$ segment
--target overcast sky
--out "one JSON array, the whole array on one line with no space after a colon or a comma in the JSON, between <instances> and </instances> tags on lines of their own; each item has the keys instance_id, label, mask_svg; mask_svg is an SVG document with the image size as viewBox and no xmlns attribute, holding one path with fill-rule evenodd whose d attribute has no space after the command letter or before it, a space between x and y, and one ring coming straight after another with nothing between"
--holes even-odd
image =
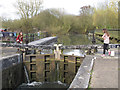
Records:
<instances>
[{"instance_id":1,"label":"overcast sky","mask_svg":"<svg viewBox=\"0 0 120 90\"><path fill-rule=\"evenodd\" d=\"M69 14L79 15L80 6L81 7L86 5L90 5L96 7L97 7L98 4L102 2L104 2L107 0L43 0L43 5L42 3L43 9L52 8L59 8L63 9ZM11 19L15 19L19 17L16 13L17 12L16 8L12 5L15 4L17 0L0 0L0 16L5 17Z\"/></svg>"}]
</instances>

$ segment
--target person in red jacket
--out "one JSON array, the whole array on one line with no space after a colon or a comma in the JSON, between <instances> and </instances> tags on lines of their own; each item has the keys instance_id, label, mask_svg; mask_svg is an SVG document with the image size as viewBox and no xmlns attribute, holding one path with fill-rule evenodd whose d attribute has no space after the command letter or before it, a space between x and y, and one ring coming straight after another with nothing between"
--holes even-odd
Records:
<instances>
[{"instance_id":1,"label":"person in red jacket","mask_svg":"<svg viewBox=\"0 0 120 90\"><path fill-rule=\"evenodd\" d=\"M17 40L16 38L17 43L22 43L23 41L23 33L21 31L17 37Z\"/></svg>"}]
</instances>

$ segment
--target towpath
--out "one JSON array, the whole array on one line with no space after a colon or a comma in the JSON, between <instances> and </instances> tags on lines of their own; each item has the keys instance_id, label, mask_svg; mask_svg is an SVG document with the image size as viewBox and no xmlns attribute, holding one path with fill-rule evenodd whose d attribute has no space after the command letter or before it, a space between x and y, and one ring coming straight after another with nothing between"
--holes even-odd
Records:
<instances>
[{"instance_id":1,"label":"towpath","mask_svg":"<svg viewBox=\"0 0 120 90\"><path fill-rule=\"evenodd\" d=\"M114 48L114 49L111 50L115 51L115 56L113 57L106 55L105 57L101 57L102 52L100 49L98 52L95 56L96 58L94 62L93 71L92 69L92 74L90 82L90 86L88 87L93 88L118 88L118 72L120 69L119 65L118 67L119 59L120 56L118 55L120 54L119 50Z\"/></svg>"},{"instance_id":2,"label":"towpath","mask_svg":"<svg viewBox=\"0 0 120 90\"><path fill-rule=\"evenodd\" d=\"M0 53L1 57L9 56L17 53L17 48L13 47L0 47Z\"/></svg>"}]
</instances>

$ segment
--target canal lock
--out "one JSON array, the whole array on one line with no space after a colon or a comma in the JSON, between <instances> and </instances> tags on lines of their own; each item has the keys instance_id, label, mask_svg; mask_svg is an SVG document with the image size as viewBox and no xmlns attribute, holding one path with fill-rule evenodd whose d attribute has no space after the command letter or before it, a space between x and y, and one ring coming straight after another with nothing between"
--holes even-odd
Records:
<instances>
[{"instance_id":1,"label":"canal lock","mask_svg":"<svg viewBox=\"0 0 120 90\"><path fill-rule=\"evenodd\" d=\"M49 83L60 82L65 85L64 88L68 88L75 76L77 72L77 71L81 64L83 60L83 57L71 55L64 55L62 54L61 53L59 61L58 59L57 61L54 54L39 54L39 52L35 54L31 54L25 55L25 60L23 60L23 63L26 68L30 82L40 82L45 83L45 82ZM45 85L44 88L49 88L48 85L49 87L48 83L46 87ZM27 79L25 79L25 82L27 82ZM39 86L39 88L40 88L44 86ZM54 88L54 86L50 87L50 88ZM59 86L58 87L59 89Z\"/></svg>"},{"instance_id":2,"label":"canal lock","mask_svg":"<svg viewBox=\"0 0 120 90\"><path fill-rule=\"evenodd\" d=\"M8 71L7 72L5 68L2 72L3 76L2 84L3 88L10 88L14 89L17 88L17 90L21 89L22 88L30 88L29 85L35 88L33 84L32 86L31 83L37 83L38 86L36 87L43 88L50 88L48 87L51 83L56 83L56 82L58 83L49 87L51 88L55 88L52 86L57 86L58 89L59 88L63 86L58 86L57 85L62 83L65 86L62 88L69 88L69 86L72 82L78 70L78 69L83 61L85 57L81 56L75 56L74 54L70 55L60 54L60 58L58 59L52 51L49 51L53 53L48 54L44 53L43 54L41 50L30 49L28 48L26 49L24 49L20 50L20 51L22 58L21 60L15 61L17 62L19 61L19 63L13 63L11 66L11 68L7 68ZM45 85L47 82L47 86ZM10 74L7 74L8 73ZM49 82L49 85L48 84Z\"/></svg>"},{"instance_id":3,"label":"canal lock","mask_svg":"<svg viewBox=\"0 0 120 90\"><path fill-rule=\"evenodd\" d=\"M2 84L3 88L10 88L15 89L15 88L19 89L19 87L22 88L22 84L25 83L26 83L27 87L33 82L38 82L43 84L44 83L49 82L49 84L56 82L58 82L63 84L66 86L63 88L69 88L69 86L72 82L84 58L84 57L79 56L69 55L60 54L60 58L59 59L57 58L56 57L54 53L46 54L40 53L43 51L39 50L35 50L31 49L32 50L27 49L21 50L22 52L21 56L24 57L20 60L16 61L17 63L18 61L20 62L15 64L13 61L13 63L9 68L5 69L2 71L3 77ZM39 88L43 87L40 83L39 85ZM47 83L47 86L43 86L45 87L43 88L49 88ZM54 88L55 84L54 86L53 84L51 88ZM26 86L25 87L26 89Z\"/></svg>"}]
</instances>

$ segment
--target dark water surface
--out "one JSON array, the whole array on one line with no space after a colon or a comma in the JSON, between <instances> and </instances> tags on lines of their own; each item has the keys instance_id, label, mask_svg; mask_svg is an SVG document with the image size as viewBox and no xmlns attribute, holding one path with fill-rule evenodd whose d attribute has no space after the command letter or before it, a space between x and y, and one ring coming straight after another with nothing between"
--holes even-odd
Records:
<instances>
[{"instance_id":1,"label":"dark water surface","mask_svg":"<svg viewBox=\"0 0 120 90\"><path fill-rule=\"evenodd\" d=\"M50 89L55 89L59 88L67 90L68 87L70 87L66 84L59 81L55 82L37 82L27 83L29 84L24 83L17 88L16 90L27 90L31 89L35 90L38 89L36 90L40 89L39 90L47 88L47 89L52 88Z\"/></svg>"},{"instance_id":2,"label":"dark water surface","mask_svg":"<svg viewBox=\"0 0 120 90\"><path fill-rule=\"evenodd\" d=\"M92 41L93 37L92 36L88 36L84 34L79 34L75 35L67 35L59 36L58 41L58 43L60 43L64 45L87 45L92 44ZM101 44L101 42L97 40L96 39L96 44Z\"/></svg>"},{"instance_id":3,"label":"dark water surface","mask_svg":"<svg viewBox=\"0 0 120 90\"><path fill-rule=\"evenodd\" d=\"M92 38L92 36L88 36L84 34L80 34L76 35L66 35L58 36L58 41L57 39L58 43L57 41L58 44L67 45L91 45L92 43L93 36ZM65 49L67 50L63 50L63 54L67 55L71 55L74 54L76 56L84 56L84 54L85 54L83 50L77 49ZM44 50L43 49L42 54L52 54L53 52L53 50L46 50L48 49ZM96 39L96 44L101 44L101 42Z\"/></svg>"}]
</instances>

